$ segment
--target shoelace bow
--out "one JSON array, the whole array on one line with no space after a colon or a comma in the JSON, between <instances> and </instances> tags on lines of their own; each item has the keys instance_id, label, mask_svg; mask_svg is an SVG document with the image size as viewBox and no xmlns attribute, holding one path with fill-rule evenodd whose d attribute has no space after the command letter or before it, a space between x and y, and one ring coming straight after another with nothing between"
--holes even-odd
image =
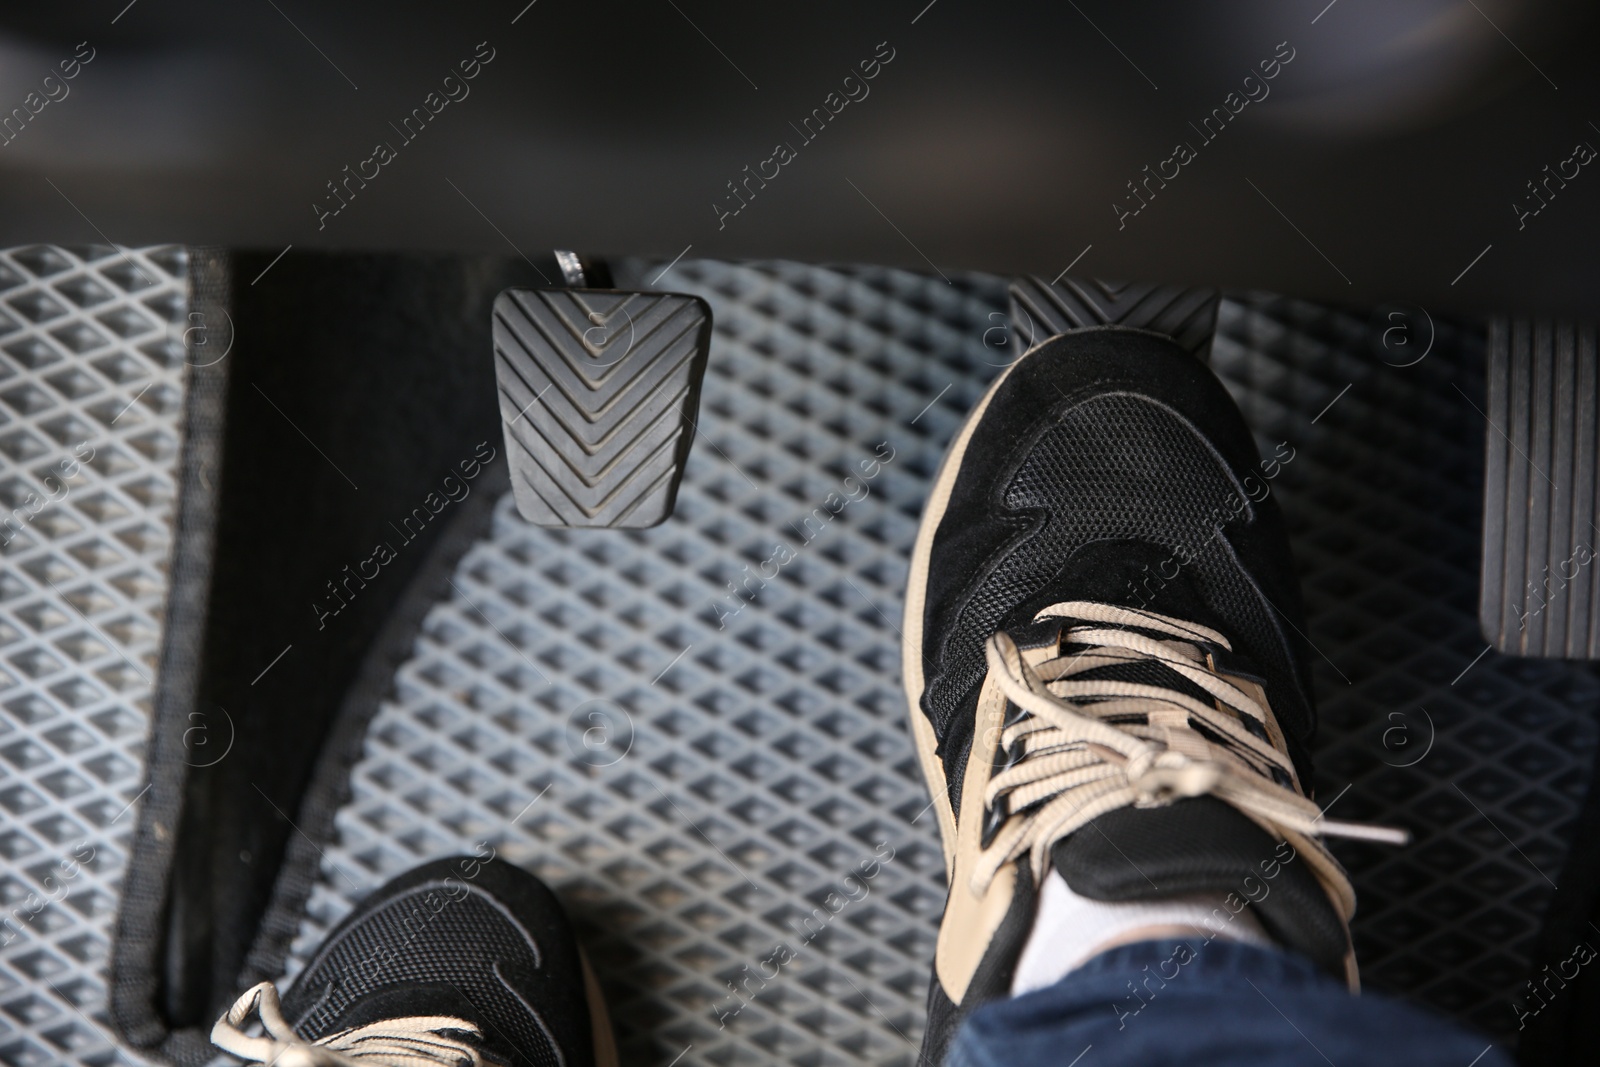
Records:
<instances>
[{"instance_id":1,"label":"shoelace bow","mask_svg":"<svg viewBox=\"0 0 1600 1067\"><path fill-rule=\"evenodd\" d=\"M1010 704L1000 739L1000 755L984 796L986 816L982 857L972 875L972 889L981 895L1003 866L1028 855L1036 882L1044 876L1051 845L1102 814L1127 806L1152 807L1207 794L1224 800L1304 855L1346 919L1354 912L1354 894L1345 873L1316 837L1339 836L1405 844L1406 831L1326 819L1317 805L1298 791L1291 759L1243 724L1252 721L1270 738L1277 728L1263 704L1208 665L1205 645L1233 651L1224 636L1208 628L1156 613L1094 602L1076 601L1047 606L1034 619L1070 618L1059 643L1078 651L1029 656L1007 634L998 632L987 642L988 682L996 683ZM1101 667L1159 662L1215 699L1210 704L1172 687L1084 676ZM1167 635L1161 640L1123 627Z\"/></svg>"},{"instance_id":2,"label":"shoelace bow","mask_svg":"<svg viewBox=\"0 0 1600 1067\"><path fill-rule=\"evenodd\" d=\"M272 983L264 981L242 994L211 1030L212 1044L248 1062L275 1067L483 1067L484 1061L477 1047L446 1032L459 1032L478 1037L480 1028L467 1020L448 1016L420 1016L389 1019L336 1033L309 1043L298 1036L283 1015L277 990ZM266 1034L259 1037L247 1035L240 1029L253 1014L258 1015Z\"/></svg>"}]
</instances>

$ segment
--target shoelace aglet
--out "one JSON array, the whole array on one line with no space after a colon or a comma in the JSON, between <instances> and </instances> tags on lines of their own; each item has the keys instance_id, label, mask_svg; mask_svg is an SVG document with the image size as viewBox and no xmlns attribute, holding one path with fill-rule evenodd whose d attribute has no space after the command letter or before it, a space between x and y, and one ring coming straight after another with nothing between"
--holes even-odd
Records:
<instances>
[{"instance_id":1,"label":"shoelace aglet","mask_svg":"<svg viewBox=\"0 0 1600 1067\"><path fill-rule=\"evenodd\" d=\"M1349 839L1362 840L1399 846L1404 846L1410 843L1411 835L1409 831L1401 828L1323 819L1318 819L1315 832L1323 836L1335 836Z\"/></svg>"}]
</instances>

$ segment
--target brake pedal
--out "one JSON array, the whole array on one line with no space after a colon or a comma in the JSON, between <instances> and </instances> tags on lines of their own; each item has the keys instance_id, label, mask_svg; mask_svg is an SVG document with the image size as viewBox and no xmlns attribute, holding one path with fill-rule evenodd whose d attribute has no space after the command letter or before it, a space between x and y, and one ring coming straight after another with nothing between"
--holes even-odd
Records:
<instances>
[{"instance_id":1,"label":"brake pedal","mask_svg":"<svg viewBox=\"0 0 1600 1067\"><path fill-rule=\"evenodd\" d=\"M503 432L518 513L532 524L556 527L642 528L659 524L670 516L692 441L709 346L712 318L709 306L697 296L581 287L564 289L506 289L495 299L492 331ZM592 280L595 268L569 254L572 270L558 253L567 281Z\"/></svg>"},{"instance_id":2,"label":"brake pedal","mask_svg":"<svg viewBox=\"0 0 1600 1067\"><path fill-rule=\"evenodd\" d=\"M1097 325L1114 324L1143 328L1168 335L1203 361L1207 360L1215 327L1220 296L1215 289L1114 282L1062 277L1051 283L1033 275L1014 280L1010 286L1011 325L1025 348L1070 330Z\"/></svg>"}]
</instances>

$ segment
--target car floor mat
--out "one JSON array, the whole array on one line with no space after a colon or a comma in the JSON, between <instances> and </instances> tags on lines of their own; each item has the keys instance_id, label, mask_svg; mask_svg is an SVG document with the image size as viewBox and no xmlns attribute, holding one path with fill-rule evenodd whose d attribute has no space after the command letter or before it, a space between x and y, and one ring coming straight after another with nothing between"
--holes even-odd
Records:
<instances>
[{"instance_id":1,"label":"car floor mat","mask_svg":"<svg viewBox=\"0 0 1600 1067\"><path fill-rule=\"evenodd\" d=\"M326 730L373 715L343 768L336 743L312 745L299 787L262 799L238 825L281 841L278 859L220 833L202 842L207 856L256 870L227 939L239 973L202 987L215 1003L245 974L294 973L320 934L392 872L481 842L550 879L581 923L632 1063L913 1061L944 875L898 696L896 620L907 548L939 455L984 384L1012 358L1003 279L972 274L945 281L901 271L682 261L659 284L705 297L718 319L705 395L676 517L655 531L539 531L520 522L499 486L481 479L464 503L485 511L422 554L360 639L339 644L340 673L314 695ZM1592 771L1597 680L1591 666L1506 658L1485 650L1474 616L1483 449L1481 329L1443 321L1428 357L1412 366L1385 347L1390 319L1258 293L1225 298L1209 360L1240 401L1266 455L1295 449L1271 484L1291 522L1317 656L1319 800L1346 817L1401 822L1419 836L1403 851L1340 844L1362 902L1354 926L1366 987L1414 998L1510 1043L1532 966L1567 962L1593 901L1565 860ZM429 401L397 406L393 423L363 421L355 382L316 411L273 411L248 381L284 404L272 380L234 377L228 394L281 421L273 448L316 476L256 482L257 521L236 527L233 560L190 547L183 516L231 478L184 451L222 417L196 400L184 275L202 264L180 249L29 249L0 253L0 486L21 484L82 430L107 441L62 502L38 514L27 548L0 549L0 803L6 810L0 876L12 925L0 950L0 1058L8 1062L135 1062L144 1056L113 1041L104 972L113 921L140 877L127 863L135 818L148 841L173 832L145 790L146 707L154 700L180 760L209 761L231 714L280 710L286 693L237 707L207 681L222 638L238 643L228 685L266 684L297 661L236 617L194 618L206 560L241 569L277 539L309 537L304 501L377 491L321 427L349 421L376 431L373 470L398 469L396 519L428 477L391 444L429 415ZM446 350L470 353L474 295L539 281L516 263L432 264L449 300L420 306L405 330L468 322ZM312 580L263 567L256 594L322 630L307 592L372 552L362 544ZM320 312L377 314L378 263L341 281L332 263L319 278L344 296ZM154 999L167 981L155 951L113 978ZM195 686L187 712L164 704L144 680L159 659L161 686ZM381 371L405 373L441 348L401 342ZM270 264L271 254L233 257L240 289ZM289 319L306 311L281 292L262 314ZM1535 937L1557 884L1562 926ZM173 929L158 913L147 942L164 952ZM485 418L493 433L493 385L484 336ZM311 796L328 821L313 834L302 812ZM124 257L156 281L146 292ZM320 448L362 486L352 490Z\"/></svg>"},{"instance_id":2,"label":"car floor mat","mask_svg":"<svg viewBox=\"0 0 1600 1067\"><path fill-rule=\"evenodd\" d=\"M167 654L191 657L190 671L165 677L156 702L145 795L119 910L108 1005L113 1024L130 1045L177 1063L210 1060L209 1029L272 942L273 927L263 919L293 895L332 827L320 764L337 759L352 722L374 703L370 662L407 646L408 590L427 582L503 477L489 340L488 307L501 287L533 281L539 268L517 259L367 255L234 254L225 305L236 335L227 359L226 422L217 468L196 472L192 483L217 494L209 540L207 589L168 630ZM225 729L231 746L219 756L194 744ZM190 552L180 530L179 561Z\"/></svg>"},{"instance_id":3,"label":"car floor mat","mask_svg":"<svg viewBox=\"0 0 1600 1067\"><path fill-rule=\"evenodd\" d=\"M204 351L227 348L222 322L205 346L205 326L190 319L189 275L206 257L175 246L134 248L34 246L0 250L0 606L0 899L0 1063L130 1063L106 1025L106 963L146 782L145 749L157 671L171 666L163 641L163 620L184 607L171 562L180 485L195 473L180 469L181 441L205 439L217 371ZM204 507L203 493L184 506Z\"/></svg>"},{"instance_id":4,"label":"car floor mat","mask_svg":"<svg viewBox=\"0 0 1600 1067\"><path fill-rule=\"evenodd\" d=\"M949 439L986 383L1012 358L1003 279L967 275L944 281L897 270L683 261L660 284L707 299L717 320L697 437L673 518L657 529L614 533L533 529L502 499L487 539L469 549L372 723L286 971L292 975L325 931L365 892L417 862L466 847L491 848L551 882L574 913L614 1009L624 1061L643 1064L751 1062L914 1062L943 881L941 854L903 717L896 627L908 553L929 482ZM1337 843L1362 899L1354 929L1367 987L1413 997L1505 1042L1516 1037L1510 1000L1522 980L1588 778L1597 682L1590 667L1480 655L1475 599L1483 442L1480 328L1441 321L1428 359L1407 368L1381 344L1390 320L1269 295L1225 299L1209 360L1245 408L1290 524L1305 587L1321 708L1318 797L1345 817L1402 823L1418 835L1406 850Z\"/></svg>"}]
</instances>

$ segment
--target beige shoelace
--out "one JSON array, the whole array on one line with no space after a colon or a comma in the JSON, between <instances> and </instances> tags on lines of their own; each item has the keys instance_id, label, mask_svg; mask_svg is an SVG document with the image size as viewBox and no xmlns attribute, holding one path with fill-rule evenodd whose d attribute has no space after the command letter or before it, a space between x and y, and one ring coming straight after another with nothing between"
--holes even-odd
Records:
<instances>
[{"instance_id":1,"label":"beige shoelace","mask_svg":"<svg viewBox=\"0 0 1600 1067\"><path fill-rule=\"evenodd\" d=\"M244 993L215 1025L211 1034L212 1044L248 1062L275 1067L483 1067L484 1061L476 1047L445 1032L479 1035L478 1026L466 1020L447 1016L423 1016L389 1019L330 1035L314 1042L306 1042L297 1035L282 1014L278 992L271 982L263 982ZM258 1015L266 1034L259 1037L248 1036L240 1029L254 1013Z\"/></svg>"},{"instance_id":2,"label":"beige shoelace","mask_svg":"<svg viewBox=\"0 0 1600 1067\"><path fill-rule=\"evenodd\" d=\"M1080 646L1077 652L1027 655L1003 632L987 642L988 678L1022 714L1011 711L999 742L1005 766L991 777L983 800L989 809L1011 814L984 850L970 885L980 895L1003 866L1027 855L1037 884L1046 871L1051 845L1102 814L1125 806L1152 807L1207 794L1224 800L1305 856L1346 920L1354 912L1354 895L1346 875L1316 836L1342 836L1404 845L1406 831L1328 820L1310 799L1273 779L1298 782L1289 757L1242 725L1253 720L1269 738L1281 736L1269 711L1257 699L1213 669L1201 644L1232 650L1226 638L1213 630L1157 613L1080 600L1047 607L1034 618L1071 618L1060 644ZM1082 677L1099 667L1145 662L1160 663L1213 697L1211 704L1165 686ZM1158 639L1120 627L1131 627L1168 636Z\"/></svg>"}]
</instances>

